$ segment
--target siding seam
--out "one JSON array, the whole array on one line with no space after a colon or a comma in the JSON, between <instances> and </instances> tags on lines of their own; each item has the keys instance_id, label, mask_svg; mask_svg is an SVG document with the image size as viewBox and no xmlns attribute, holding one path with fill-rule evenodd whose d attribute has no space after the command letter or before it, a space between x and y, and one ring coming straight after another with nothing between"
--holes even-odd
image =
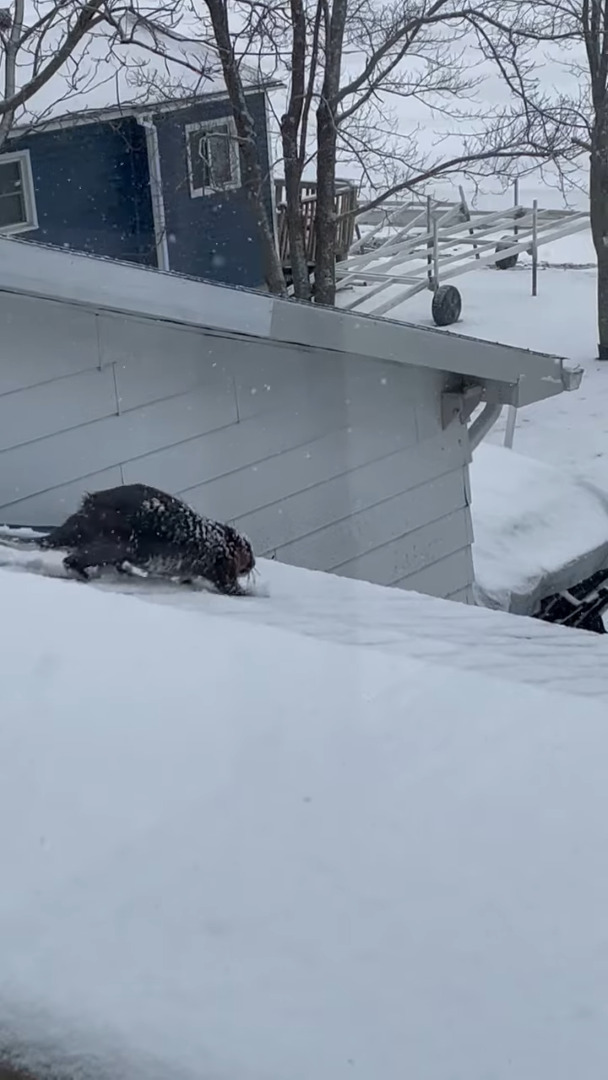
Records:
<instances>
[{"instance_id":1,"label":"siding seam","mask_svg":"<svg viewBox=\"0 0 608 1080\"><path fill-rule=\"evenodd\" d=\"M5 447L0 451L0 455L7 453L79 430L88 428L92 425L119 416L123 418L142 409L168 401L180 396L186 396L186 393L159 399L141 406L118 412L114 411L76 425L72 425L64 429L30 439L24 442ZM236 426L236 421L232 420L227 424L209 428L183 440L159 446L131 458L123 459L124 463L135 461L172 448L231 427ZM118 467L120 461L110 461L104 468ZM64 481L66 484L82 478L75 477L70 480ZM56 486L63 485L52 485L52 487L43 489L43 491L51 490ZM41 494L42 490L31 494Z\"/></svg>"},{"instance_id":2,"label":"siding seam","mask_svg":"<svg viewBox=\"0 0 608 1080\"><path fill-rule=\"evenodd\" d=\"M465 544L444 555L439 559L428 565L439 568L442 563L453 557L461 551L469 552L470 548L469 544ZM429 568L427 567L422 570L414 571L409 574L390 582L389 587L404 585L412 577L414 577ZM455 591L460 591L466 587L465 584ZM472 584L473 579L472 577L466 584ZM460 509L467 509L465 507Z\"/></svg>"},{"instance_id":3,"label":"siding seam","mask_svg":"<svg viewBox=\"0 0 608 1080\"><path fill-rule=\"evenodd\" d=\"M110 462L102 468L78 476L63 480L59 483L30 493L22 498L1 504L2 508L12 506L27 499L42 495L70 484L75 483L101 471L105 471L109 468L121 468L125 465L132 464L158 453L162 453L178 447L184 446L188 443L236 426L236 420L218 428L213 428L170 444L158 447L145 453L117 462ZM335 432L346 431L350 425L338 429L331 426L321 435L312 440L308 439L291 447L260 459L253 460L227 472L214 475L207 481L178 490L177 494L181 496L194 489L236 473L250 466L262 464L266 461L270 461L280 457L284 454L304 446L311 445ZM0 464L2 458L2 454L34 444L59 435L66 434L79 428L85 428L104 419L110 419L116 414L108 413L107 415L69 428L6 448L0 451ZM257 417L253 417L244 422L255 423ZM129 413L120 413L122 418ZM370 460L369 465L374 462ZM128 410L132 412L137 410Z\"/></svg>"},{"instance_id":4,"label":"siding seam","mask_svg":"<svg viewBox=\"0 0 608 1080\"><path fill-rule=\"evenodd\" d=\"M462 594L467 594L469 598L465 603L473 603L471 596L471 587L472 583L470 583L446 595L443 599L450 600Z\"/></svg>"},{"instance_id":5,"label":"siding seam","mask_svg":"<svg viewBox=\"0 0 608 1080\"><path fill-rule=\"evenodd\" d=\"M402 494L409 494L409 490L373 503L354 513L348 514L325 524L307 533L303 533L281 545L276 547L277 552L294 544L318 534L334 526L354 519L361 514L381 506ZM454 514L463 512L466 508L460 505L446 514L442 514L438 517L432 518L423 525L407 531L379 544L365 549L365 555L396 542ZM326 572L332 572L363 556L358 555L326 568ZM425 487L429 482L427 481L415 487ZM447 473L443 475L451 475Z\"/></svg>"},{"instance_id":6,"label":"siding seam","mask_svg":"<svg viewBox=\"0 0 608 1080\"><path fill-rule=\"evenodd\" d=\"M376 465L382 462L386 462L397 453L402 453L404 449L413 449L417 447L407 447L398 451L376 457L371 457L362 464L294 490L290 490L289 494L281 496L269 503L265 503L241 514L233 520L237 521L252 514L271 509L282 504L288 499L311 492L332 482L354 475L359 471L371 465ZM431 477L404 488L376 502L365 506L358 510L352 511L343 518L339 518L328 524L334 524L355 516L359 513L404 494L414 491L459 470L460 467L450 467L435 474ZM256 462L251 462L251 466L262 464L291 451L282 451ZM201 483L179 491L177 495L182 495L195 488L204 487L206 482ZM231 472L238 472L250 467L249 463ZM210 483L232 474L226 473L214 478ZM309 535L313 535L313 533L302 534L302 538ZM327 436L320 436L317 442ZM309 442L300 445L314 445ZM346 429L332 429L337 431ZM296 450L297 446L290 449Z\"/></svg>"},{"instance_id":7,"label":"siding seam","mask_svg":"<svg viewBox=\"0 0 608 1080\"><path fill-rule=\"evenodd\" d=\"M351 425L346 425L339 428L333 426L327 429L323 434L316 436L312 439L309 438L304 441L272 454L269 454L264 457L250 460L246 464L215 475L207 480L198 483L179 490L177 494L181 495L186 494L190 491L203 486L206 484L231 476L245 469L263 464L267 461L272 461L286 454L299 449L305 446L311 446L333 434L337 434L347 431ZM290 494L299 494L309 489L304 488L296 491ZM253 422L256 418L250 418L246 421L241 421L241 423ZM185 441L192 441L192 439L204 437L199 435L192 437ZM369 464L381 459L370 459ZM266 507L260 507L255 510L247 513L251 513ZM138 458L129 459L129 461L140 460L139 456ZM328 481L318 481L319 485ZM334 479L338 477L329 477L328 480ZM413 447L403 447L402 449L409 449ZM347 475L345 472L337 475ZM147 454L143 456L151 456L151 454ZM155 453L158 451L154 451L150 453Z\"/></svg>"},{"instance_id":8,"label":"siding seam","mask_svg":"<svg viewBox=\"0 0 608 1080\"><path fill-rule=\"evenodd\" d=\"M99 372L110 364L99 365L95 364L78 370L61 375L56 375L48 379L44 379L8 390L4 391L0 391L0 400L9 396L21 393L25 393L38 388L51 385L55 382L59 382L64 381L81 376L88 373Z\"/></svg>"},{"instance_id":9,"label":"siding seam","mask_svg":"<svg viewBox=\"0 0 608 1080\"><path fill-rule=\"evenodd\" d=\"M424 524L372 547L366 548L365 552L359 555L327 568L327 572L333 573L352 562L367 555L380 550L423 530L442 521L457 515L462 514L464 507L458 507L446 514L443 514L424 523ZM435 565L435 562L430 562L420 569L425 569L429 566ZM459 548L448 554L454 554ZM383 587L393 587L390 584Z\"/></svg>"},{"instance_id":10,"label":"siding seam","mask_svg":"<svg viewBox=\"0 0 608 1080\"><path fill-rule=\"evenodd\" d=\"M72 479L64 480L59 484L51 486L21 497L21 498L4 503L0 506L0 510L3 511L24 502L42 495L45 495L55 490L76 484L98 474L110 471L112 469L120 470L120 465L110 465L100 469L95 470Z\"/></svg>"}]
</instances>

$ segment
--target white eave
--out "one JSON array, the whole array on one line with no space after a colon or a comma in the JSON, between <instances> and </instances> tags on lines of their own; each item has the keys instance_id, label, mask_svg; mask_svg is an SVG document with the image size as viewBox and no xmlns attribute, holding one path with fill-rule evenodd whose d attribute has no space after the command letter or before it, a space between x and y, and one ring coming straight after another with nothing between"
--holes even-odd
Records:
<instances>
[{"instance_id":1,"label":"white eave","mask_svg":"<svg viewBox=\"0 0 608 1080\"><path fill-rule=\"evenodd\" d=\"M190 107L214 101L230 101L226 89L218 90L212 86L207 92L202 87L200 92L192 95L180 94L176 88L175 97L168 99L137 99L116 105L101 108L89 107L80 111L63 113L59 115L29 123L22 123L12 127L10 138L14 140L25 136L29 138L43 132L68 129L101 122L111 122L143 114L155 117L187 109ZM256 94L267 94L274 90L283 88L283 84L276 79L247 84L244 88L246 97Z\"/></svg>"},{"instance_id":2,"label":"white eave","mask_svg":"<svg viewBox=\"0 0 608 1080\"><path fill-rule=\"evenodd\" d=\"M245 289L200 281L192 278L15 239L0 238L0 290L115 312L174 322L237 338L266 339L274 344L289 343L313 349L321 348L343 354L399 363L455 374L465 382L483 386L484 400L521 406L579 387L583 370L559 357L392 320L324 308Z\"/></svg>"}]
</instances>

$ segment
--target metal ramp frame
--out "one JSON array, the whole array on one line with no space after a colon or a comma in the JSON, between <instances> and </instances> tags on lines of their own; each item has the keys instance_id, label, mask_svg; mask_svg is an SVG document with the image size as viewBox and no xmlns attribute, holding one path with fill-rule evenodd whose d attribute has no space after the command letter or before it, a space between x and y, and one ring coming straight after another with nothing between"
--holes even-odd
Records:
<instances>
[{"instance_id":1,"label":"metal ramp frame","mask_svg":"<svg viewBox=\"0 0 608 1080\"><path fill-rule=\"evenodd\" d=\"M425 289L435 291L444 283L480 267L514 259L523 253L531 254L534 292L538 249L544 245L588 228L589 214L581 212L571 213L516 206L494 213L470 214L461 188L461 201L440 212L435 211L432 201L406 225L371 251L361 252L402 211L398 209L352 246L350 256L336 267L338 292L360 284L372 285L365 292L340 305L343 310L365 309L366 313L378 316L384 315ZM504 237L508 229L512 236ZM404 286L395 292L394 286Z\"/></svg>"}]
</instances>

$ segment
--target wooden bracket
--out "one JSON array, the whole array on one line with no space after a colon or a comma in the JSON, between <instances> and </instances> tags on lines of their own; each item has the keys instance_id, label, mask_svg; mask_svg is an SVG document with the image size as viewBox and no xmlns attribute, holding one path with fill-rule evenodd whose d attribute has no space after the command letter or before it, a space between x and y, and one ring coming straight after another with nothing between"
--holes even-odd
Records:
<instances>
[{"instance_id":1,"label":"wooden bracket","mask_svg":"<svg viewBox=\"0 0 608 1080\"><path fill-rule=\"evenodd\" d=\"M441 392L441 417L442 429L445 430L455 419L459 419L461 424L466 425L483 398L483 387L477 383L458 390Z\"/></svg>"}]
</instances>

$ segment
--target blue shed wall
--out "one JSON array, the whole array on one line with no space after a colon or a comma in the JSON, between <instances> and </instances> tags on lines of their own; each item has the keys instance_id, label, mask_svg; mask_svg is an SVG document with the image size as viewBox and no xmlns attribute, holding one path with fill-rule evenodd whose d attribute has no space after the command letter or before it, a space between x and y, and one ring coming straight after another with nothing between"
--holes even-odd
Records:
<instances>
[{"instance_id":1,"label":"blue shed wall","mask_svg":"<svg viewBox=\"0 0 608 1080\"><path fill-rule=\"evenodd\" d=\"M32 133L10 141L6 150L29 149L33 172L39 229L23 234L21 238L146 265L157 266L145 133L133 117ZM231 115L228 98L200 102L182 110L156 114L171 270L223 283L257 287L265 281L255 214L244 189L191 198L188 180L185 131L186 124ZM258 133L262 167L267 178L265 195L269 216L273 213L266 119L266 101L264 92L248 95L248 103Z\"/></svg>"},{"instance_id":2,"label":"blue shed wall","mask_svg":"<svg viewBox=\"0 0 608 1080\"><path fill-rule=\"evenodd\" d=\"M29 149L33 174L39 229L23 234L22 238L69 248L75 250L155 266L156 259L145 133L133 118L125 118L111 123L95 123L29 134L10 141L6 150Z\"/></svg>"},{"instance_id":3,"label":"blue shed wall","mask_svg":"<svg viewBox=\"0 0 608 1080\"><path fill-rule=\"evenodd\" d=\"M185 125L199 121L231 115L229 101L225 99L202 102L187 109L155 116L159 141L170 264L172 270L218 282L257 287L263 283L264 275L255 214L244 189L191 198L188 180ZM264 174L268 177L265 194L269 216L272 210L265 102L265 94L248 95L248 104L255 123Z\"/></svg>"}]
</instances>

